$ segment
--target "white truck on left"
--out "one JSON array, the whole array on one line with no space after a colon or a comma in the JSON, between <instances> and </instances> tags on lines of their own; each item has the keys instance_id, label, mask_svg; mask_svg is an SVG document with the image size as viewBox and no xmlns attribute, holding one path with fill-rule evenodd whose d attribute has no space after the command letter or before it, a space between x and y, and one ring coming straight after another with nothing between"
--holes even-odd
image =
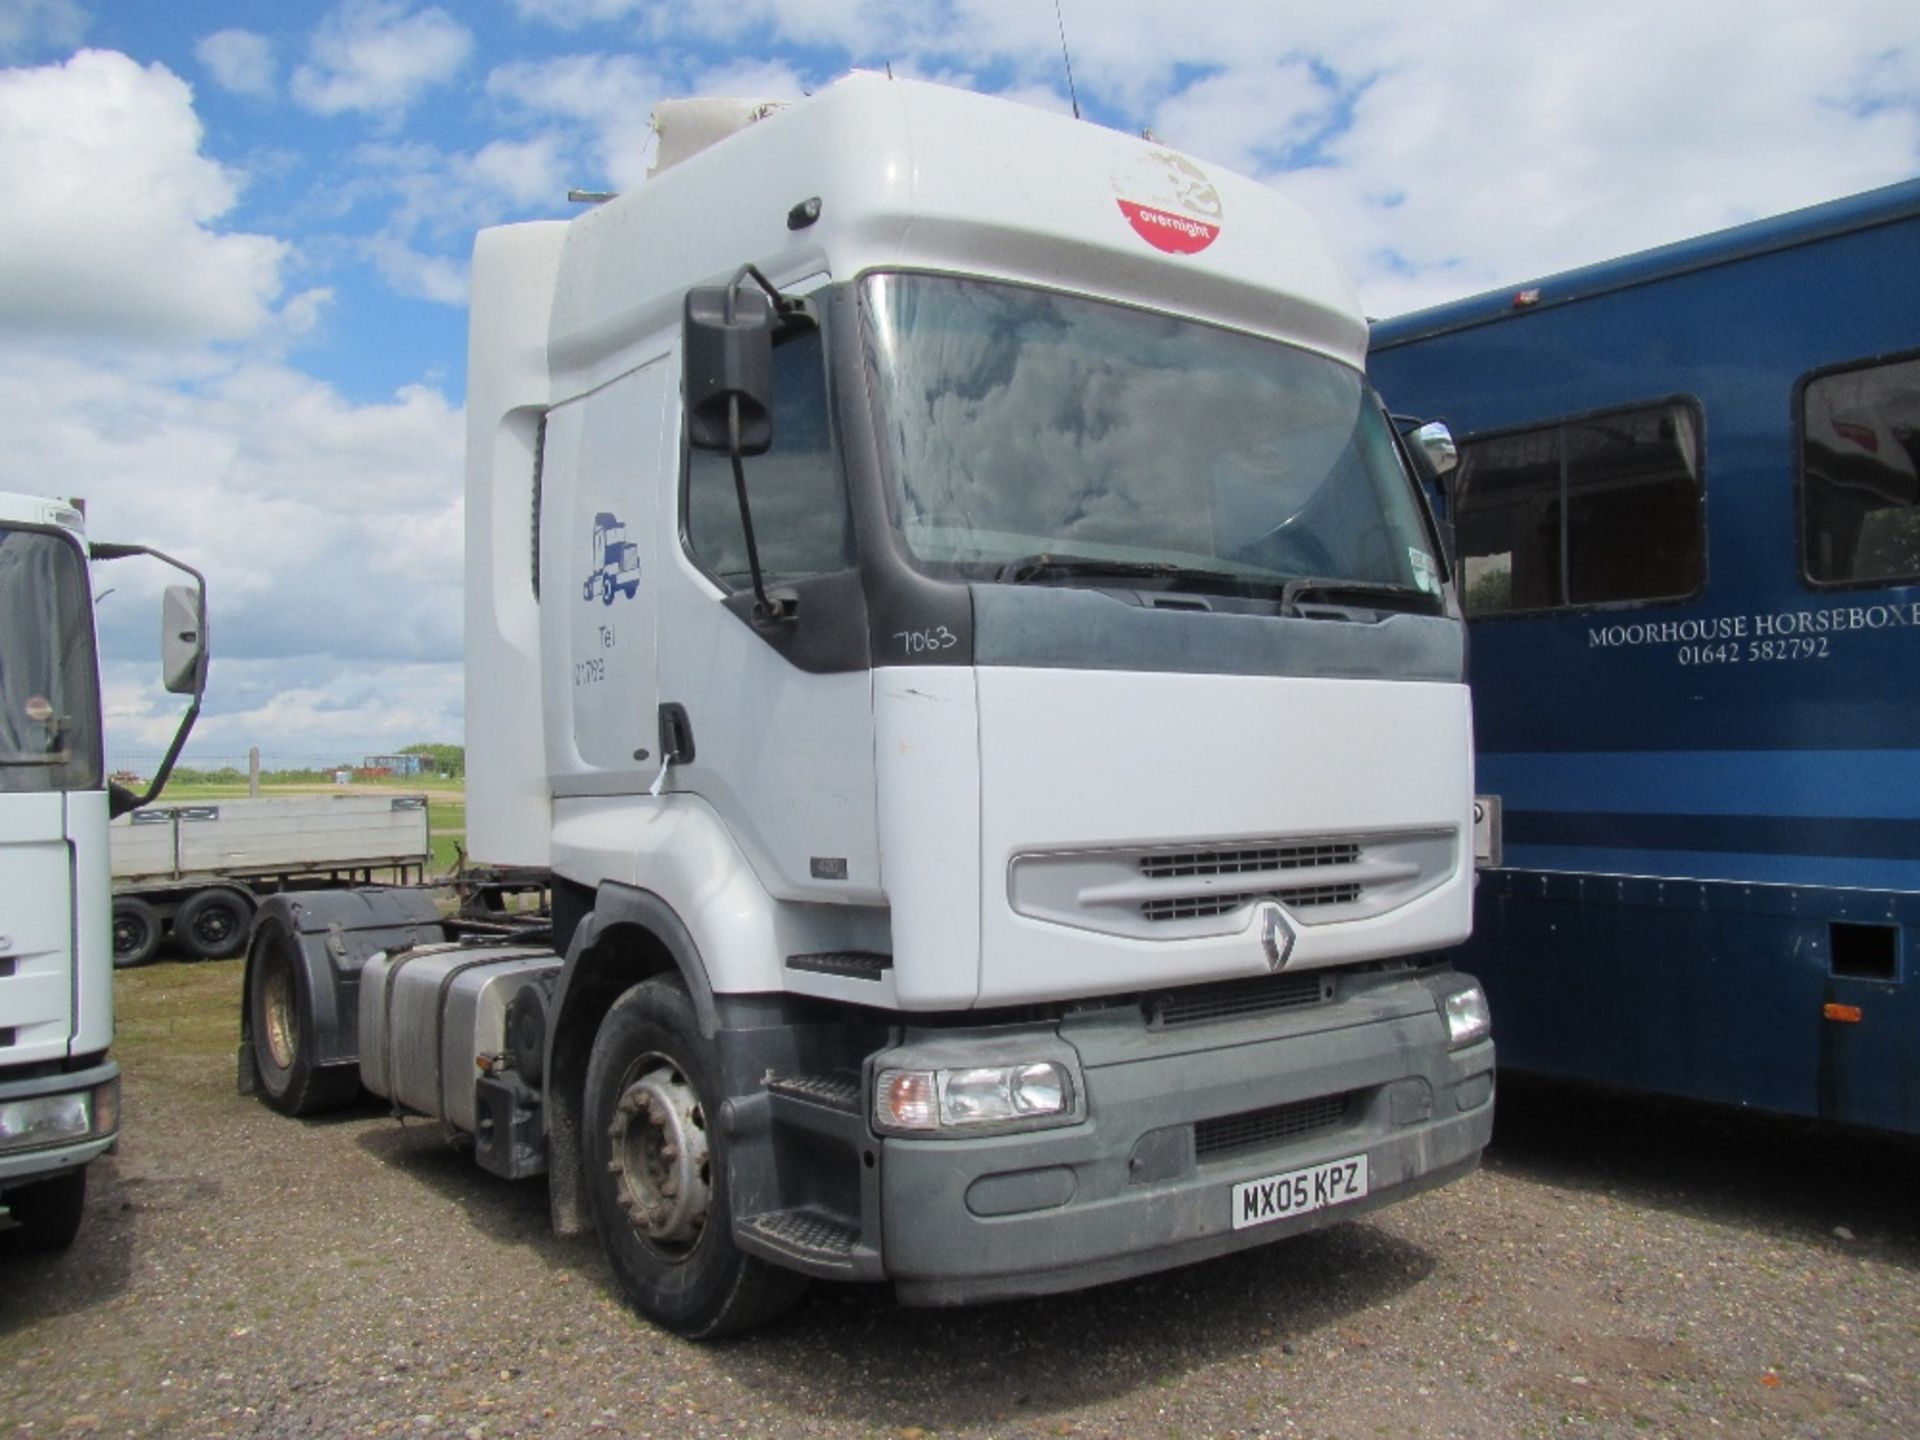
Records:
<instances>
[{"instance_id":1,"label":"white truck on left","mask_svg":"<svg viewBox=\"0 0 1920 1440\"><path fill-rule=\"evenodd\" d=\"M108 821L157 797L199 711L207 668L204 580L190 567L146 546L87 543L81 507L64 501L0 493L0 1251L61 1249L73 1241L81 1221L87 1165L113 1145L119 1126L119 1067L108 1055L113 1033ZM166 689L193 697L161 766L143 795L105 781L100 672L88 562L150 555L192 576L193 584L168 586L163 595L161 651Z\"/></svg>"}]
</instances>

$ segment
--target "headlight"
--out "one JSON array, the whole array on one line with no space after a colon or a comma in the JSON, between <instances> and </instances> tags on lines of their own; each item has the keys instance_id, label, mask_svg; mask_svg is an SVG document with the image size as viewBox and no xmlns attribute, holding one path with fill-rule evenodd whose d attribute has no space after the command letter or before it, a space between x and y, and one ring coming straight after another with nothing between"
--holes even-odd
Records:
<instances>
[{"instance_id":1,"label":"headlight","mask_svg":"<svg viewBox=\"0 0 1920 1440\"><path fill-rule=\"evenodd\" d=\"M1466 989L1455 991L1445 997L1442 1008L1448 1025L1450 1045L1455 1049L1485 1038L1490 1032L1490 1013L1484 993L1477 984Z\"/></svg>"},{"instance_id":2,"label":"headlight","mask_svg":"<svg viewBox=\"0 0 1920 1440\"><path fill-rule=\"evenodd\" d=\"M0 1151L32 1149L85 1138L92 1132L92 1118L88 1094L68 1093L29 1098L0 1104Z\"/></svg>"},{"instance_id":3,"label":"headlight","mask_svg":"<svg viewBox=\"0 0 1920 1440\"><path fill-rule=\"evenodd\" d=\"M998 1124L1067 1113L1073 1105L1072 1083L1065 1068L1050 1061L1017 1065L931 1070L882 1070L876 1078L874 1121L882 1129L932 1131L940 1128Z\"/></svg>"}]
</instances>

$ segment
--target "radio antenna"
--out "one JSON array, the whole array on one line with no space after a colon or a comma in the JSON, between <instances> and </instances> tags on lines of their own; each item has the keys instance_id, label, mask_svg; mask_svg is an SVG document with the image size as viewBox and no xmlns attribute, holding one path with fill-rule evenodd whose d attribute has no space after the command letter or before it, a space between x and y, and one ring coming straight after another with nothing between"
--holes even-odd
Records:
<instances>
[{"instance_id":1,"label":"radio antenna","mask_svg":"<svg viewBox=\"0 0 1920 1440\"><path fill-rule=\"evenodd\" d=\"M1061 0L1055 0L1056 17L1060 38L1063 58L1073 117L1077 120L1082 117L1078 103L1061 6Z\"/></svg>"}]
</instances>

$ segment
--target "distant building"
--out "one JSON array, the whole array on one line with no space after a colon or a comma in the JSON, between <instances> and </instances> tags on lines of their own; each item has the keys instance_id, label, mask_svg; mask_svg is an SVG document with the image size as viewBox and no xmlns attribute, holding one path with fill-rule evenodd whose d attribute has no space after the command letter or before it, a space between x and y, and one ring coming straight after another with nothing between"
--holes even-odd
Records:
<instances>
[{"instance_id":1,"label":"distant building","mask_svg":"<svg viewBox=\"0 0 1920 1440\"><path fill-rule=\"evenodd\" d=\"M369 756L364 759L361 769L363 773L408 776L422 774L426 769L425 757L415 754L395 755Z\"/></svg>"}]
</instances>

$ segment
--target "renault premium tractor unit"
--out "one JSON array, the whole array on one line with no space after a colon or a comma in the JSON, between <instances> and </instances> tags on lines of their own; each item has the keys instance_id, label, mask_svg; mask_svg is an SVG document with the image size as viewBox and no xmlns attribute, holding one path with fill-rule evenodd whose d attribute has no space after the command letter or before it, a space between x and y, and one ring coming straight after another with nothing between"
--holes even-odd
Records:
<instances>
[{"instance_id":1,"label":"renault premium tractor unit","mask_svg":"<svg viewBox=\"0 0 1920 1440\"><path fill-rule=\"evenodd\" d=\"M558 1231L596 1230L626 1298L666 1328L711 1337L777 1314L810 1278L890 1282L903 1303L952 1304L1059 1291L1222 1255L1358 1214L1468 1173L1491 1131L1494 1056L1479 988L1443 957L1470 929L1473 795L1462 617L1420 466L1362 377L1367 328L1352 289L1305 218L1274 193L1143 140L952 89L857 75L679 159L578 219L484 231L473 255L466 504L468 837L474 859L546 878L551 909L488 934L455 934L417 892L368 890L267 900L249 950L240 1083L294 1114L373 1093L440 1121L498 1176L545 1176Z\"/></svg>"}]
</instances>

